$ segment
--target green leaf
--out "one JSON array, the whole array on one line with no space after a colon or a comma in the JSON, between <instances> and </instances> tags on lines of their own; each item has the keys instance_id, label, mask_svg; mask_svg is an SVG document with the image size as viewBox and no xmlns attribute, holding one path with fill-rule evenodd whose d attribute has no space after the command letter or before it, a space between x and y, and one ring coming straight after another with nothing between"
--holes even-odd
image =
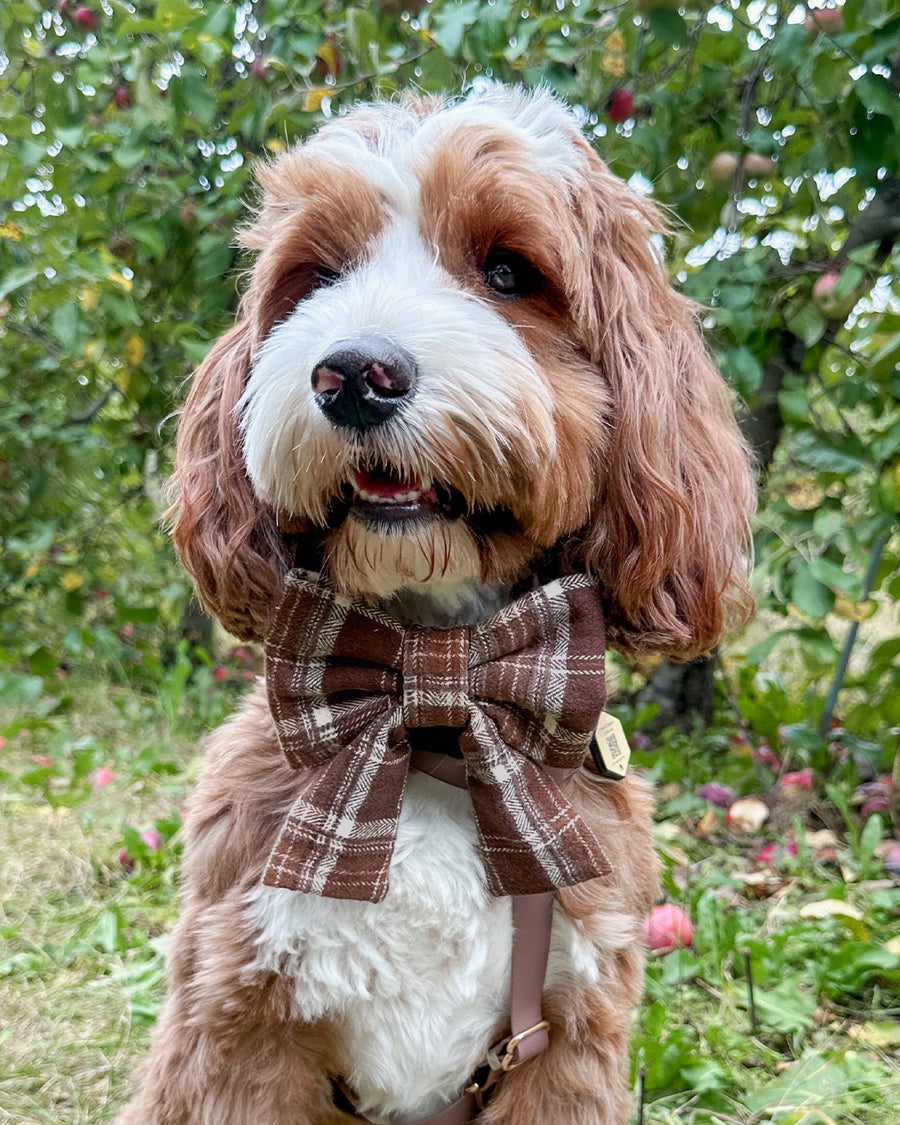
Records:
<instances>
[{"instance_id":1,"label":"green leaf","mask_svg":"<svg viewBox=\"0 0 900 1125\"><path fill-rule=\"evenodd\" d=\"M51 317L51 325L54 334L65 350L71 354L80 350L86 335L77 306L73 302L69 302L56 308Z\"/></svg>"},{"instance_id":2,"label":"green leaf","mask_svg":"<svg viewBox=\"0 0 900 1125\"><path fill-rule=\"evenodd\" d=\"M482 4L477 17L464 40L465 55L474 59L490 60L501 55L508 45L507 18L509 10L509 0L497 0L491 5ZM554 37L548 36L547 49L548 57L554 58ZM560 38L558 44L566 55L575 50ZM566 63L570 61L567 56Z\"/></svg>"},{"instance_id":3,"label":"green leaf","mask_svg":"<svg viewBox=\"0 0 900 1125\"><path fill-rule=\"evenodd\" d=\"M837 298L850 296L866 279L866 271L861 265L854 263L849 263L842 271L832 294Z\"/></svg>"},{"instance_id":4,"label":"green leaf","mask_svg":"<svg viewBox=\"0 0 900 1125\"><path fill-rule=\"evenodd\" d=\"M793 68L796 64L798 58L808 49L806 31L802 23L781 27L771 46L771 57L776 66L781 66Z\"/></svg>"},{"instance_id":5,"label":"green leaf","mask_svg":"<svg viewBox=\"0 0 900 1125\"><path fill-rule=\"evenodd\" d=\"M831 995L856 992L870 980L883 978L896 979L900 973L900 958L885 948L861 941L847 941L831 952L828 957L826 979L827 989Z\"/></svg>"},{"instance_id":6,"label":"green leaf","mask_svg":"<svg viewBox=\"0 0 900 1125\"><path fill-rule=\"evenodd\" d=\"M722 1065L713 1059L706 1059L691 1066L683 1067L681 1073L683 1079L691 1089L699 1093L727 1089L731 1084L729 1075Z\"/></svg>"},{"instance_id":7,"label":"green leaf","mask_svg":"<svg viewBox=\"0 0 900 1125\"><path fill-rule=\"evenodd\" d=\"M663 979L670 984L679 984L686 981L691 980L699 974L700 968L697 956L689 949L676 949L665 956L662 967Z\"/></svg>"},{"instance_id":8,"label":"green leaf","mask_svg":"<svg viewBox=\"0 0 900 1125\"><path fill-rule=\"evenodd\" d=\"M30 284L37 276L37 269L28 265L10 270L4 277L0 278L0 300L4 299L11 293L25 285Z\"/></svg>"},{"instance_id":9,"label":"green leaf","mask_svg":"<svg viewBox=\"0 0 900 1125\"><path fill-rule=\"evenodd\" d=\"M368 8L355 6L348 12L347 23L348 44L353 52L360 57L364 57L368 54L369 44L373 41L377 42L379 37L377 23Z\"/></svg>"},{"instance_id":10,"label":"green leaf","mask_svg":"<svg viewBox=\"0 0 900 1125\"><path fill-rule=\"evenodd\" d=\"M139 243L149 250L152 256L161 259L165 257L166 251L166 243L158 226L140 223L131 223L128 228L129 234Z\"/></svg>"},{"instance_id":11,"label":"green leaf","mask_svg":"<svg viewBox=\"0 0 900 1125\"><path fill-rule=\"evenodd\" d=\"M750 349L745 346L741 346L722 353L719 358L721 371L724 376L741 395L749 396L759 389L763 375L763 369L762 365Z\"/></svg>"},{"instance_id":12,"label":"green leaf","mask_svg":"<svg viewBox=\"0 0 900 1125\"><path fill-rule=\"evenodd\" d=\"M223 38L229 34L234 25L234 12L226 3L212 9L203 27L203 34L212 36L216 38Z\"/></svg>"},{"instance_id":13,"label":"green leaf","mask_svg":"<svg viewBox=\"0 0 900 1125\"><path fill-rule=\"evenodd\" d=\"M785 629L771 632L761 641L751 647L746 654L746 658L748 665L756 667L762 664L776 647L779 641L786 637L796 635L796 631L792 629Z\"/></svg>"},{"instance_id":14,"label":"green leaf","mask_svg":"<svg viewBox=\"0 0 900 1125\"><path fill-rule=\"evenodd\" d=\"M461 53L464 35L467 29L471 27L478 15L481 4L480 0L469 0L465 3L444 5L434 16L434 28L436 37L441 47L448 56L455 58Z\"/></svg>"},{"instance_id":15,"label":"green leaf","mask_svg":"<svg viewBox=\"0 0 900 1125\"><path fill-rule=\"evenodd\" d=\"M411 75L407 75L407 70L402 68L397 74L407 82L414 81L427 91L442 92L453 87L457 77L457 73L451 60L440 49L433 49L418 59L414 65L414 70Z\"/></svg>"},{"instance_id":16,"label":"green leaf","mask_svg":"<svg viewBox=\"0 0 900 1125\"><path fill-rule=\"evenodd\" d=\"M724 93L730 85L732 80L732 73L729 67L722 65L712 65L708 63L704 63L701 68L700 75L700 88L705 96L714 96Z\"/></svg>"},{"instance_id":17,"label":"green leaf","mask_svg":"<svg viewBox=\"0 0 900 1125\"><path fill-rule=\"evenodd\" d=\"M891 459L895 453L900 452L900 421L896 421L888 432L872 441L872 453L875 460L881 462Z\"/></svg>"},{"instance_id":18,"label":"green leaf","mask_svg":"<svg viewBox=\"0 0 900 1125\"><path fill-rule=\"evenodd\" d=\"M806 722L784 724L782 729L785 740L791 745L796 747L807 754L814 752L822 746L822 736Z\"/></svg>"},{"instance_id":19,"label":"green leaf","mask_svg":"<svg viewBox=\"0 0 900 1125\"><path fill-rule=\"evenodd\" d=\"M131 145L118 147L114 150L113 158L120 169L128 172L148 159L148 153L144 146L137 143L137 137Z\"/></svg>"},{"instance_id":20,"label":"green leaf","mask_svg":"<svg viewBox=\"0 0 900 1125\"><path fill-rule=\"evenodd\" d=\"M796 607L807 616L814 619L820 619L827 615L833 607L834 601L834 596L828 588L814 576L810 568L804 567L795 575L791 589L791 600Z\"/></svg>"},{"instance_id":21,"label":"green leaf","mask_svg":"<svg viewBox=\"0 0 900 1125\"><path fill-rule=\"evenodd\" d=\"M821 672L832 666L837 655L834 643L828 631L823 629L804 628L796 632L807 665L811 667L814 671Z\"/></svg>"},{"instance_id":22,"label":"green leaf","mask_svg":"<svg viewBox=\"0 0 900 1125\"><path fill-rule=\"evenodd\" d=\"M813 532L821 543L830 543L839 537L846 524L846 517L840 508L821 507L813 514Z\"/></svg>"},{"instance_id":23,"label":"green leaf","mask_svg":"<svg viewBox=\"0 0 900 1125\"><path fill-rule=\"evenodd\" d=\"M147 606L117 605L117 609L120 621L138 623L151 623L158 620L160 613L159 606Z\"/></svg>"},{"instance_id":24,"label":"green leaf","mask_svg":"<svg viewBox=\"0 0 900 1125\"><path fill-rule=\"evenodd\" d=\"M858 859L862 868L866 868L871 861L884 833L884 824L880 815L876 814L869 816L860 835L859 854Z\"/></svg>"},{"instance_id":25,"label":"green leaf","mask_svg":"<svg viewBox=\"0 0 900 1125\"><path fill-rule=\"evenodd\" d=\"M886 670L895 666L895 662L900 658L900 638L893 638L882 642L875 649L872 656L872 660L875 665L881 667Z\"/></svg>"},{"instance_id":26,"label":"green leaf","mask_svg":"<svg viewBox=\"0 0 900 1125\"><path fill-rule=\"evenodd\" d=\"M185 109L203 126L210 126L216 109L216 100L215 91L211 89L201 74L193 70L185 70L182 74Z\"/></svg>"},{"instance_id":27,"label":"green leaf","mask_svg":"<svg viewBox=\"0 0 900 1125\"><path fill-rule=\"evenodd\" d=\"M40 675L29 675L17 673L2 673L0 677L0 696L7 707L33 707L40 701L44 688L43 680Z\"/></svg>"},{"instance_id":28,"label":"green leaf","mask_svg":"<svg viewBox=\"0 0 900 1125\"><path fill-rule=\"evenodd\" d=\"M869 110L892 119L895 123L900 124L900 95L885 77L869 72L858 79L855 86L856 93L860 100Z\"/></svg>"},{"instance_id":29,"label":"green leaf","mask_svg":"<svg viewBox=\"0 0 900 1125\"><path fill-rule=\"evenodd\" d=\"M900 149L897 144L898 127L889 117L872 111L862 104L857 104L857 110L853 116L853 131L850 136L850 147L852 159L856 165L861 182L873 186L877 183L878 169L883 166L887 166L893 170L897 169L897 154Z\"/></svg>"},{"instance_id":30,"label":"green leaf","mask_svg":"<svg viewBox=\"0 0 900 1125\"><path fill-rule=\"evenodd\" d=\"M854 599L859 597L861 593L861 577L845 571L841 565L825 557L816 557L810 564L810 572L822 583L834 589L841 591Z\"/></svg>"},{"instance_id":31,"label":"green leaf","mask_svg":"<svg viewBox=\"0 0 900 1125\"><path fill-rule=\"evenodd\" d=\"M760 1023L765 1030L786 1035L799 1035L813 1026L813 1017L818 1005L818 997L813 992L800 992L794 980L785 980L770 988L756 990L754 997L757 1013Z\"/></svg>"},{"instance_id":32,"label":"green leaf","mask_svg":"<svg viewBox=\"0 0 900 1125\"><path fill-rule=\"evenodd\" d=\"M790 331L800 338L807 347L813 347L823 336L827 327L827 320L812 302L800 304L786 319L786 324Z\"/></svg>"},{"instance_id":33,"label":"green leaf","mask_svg":"<svg viewBox=\"0 0 900 1125\"><path fill-rule=\"evenodd\" d=\"M51 650L45 646L41 646L32 652L29 657L29 667L34 676L51 676L55 671L58 664L57 658Z\"/></svg>"},{"instance_id":34,"label":"green leaf","mask_svg":"<svg viewBox=\"0 0 900 1125\"><path fill-rule=\"evenodd\" d=\"M837 59L828 52L820 52L816 59L813 72L813 83L821 97L828 99L836 99L842 95L844 85L847 80L847 70L844 61ZM799 30L805 40L805 32L801 26Z\"/></svg>"},{"instance_id":35,"label":"green leaf","mask_svg":"<svg viewBox=\"0 0 900 1125\"><path fill-rule=\"evenodd\" d=\"M799 383L793 386L789 385L782 388L778 396L779 407L783 421L789 426L796 426L808 423L809 419L809 405L807 389L804 384Z\"/></svg>"},{"instance_id":36,"label":"green leaf","mask_svg":"<svg viewBox=\"0 0 900 1125\"><path fill-rule=\"evenodd\" d=\"M752 1114L760 1116L797 1108L833 1105L837 1098L859 1085L878 1084L884 1081L883 1069L848 1047L828 1058L814 1050L807 1050L800 1059L784 1068L777 1078L765 1084L761 1090L747 1095L743 1104ZM796 996L799 1001L808 1001L809 997L801 993Z\"/></svg>"},{"instance_id":37,"label":"green leaf","mask_svg":"<svg viewBox=\"0 0 900 1125\"><path fill-rule=\"evenodd\" d=\"M839 475L854 472L865 464L864 458L848 451L840 450L824 444L798 450L797 459L806 466L826 472Z\"/></svg>"},{"instance_id":38,"label":"green leaf","mask_svg":"<svg viewBox=\"0 0 900 1125\"><path fill-rule=\"evenodd\" d=\"M688 40L688 30L685 20L675 9L663 6L656 6L651 9L648 16L648 23L651 34L660 41L670 46L683 46Z\"/></svg>"},{"instance_id":39,"label":"green leaf","mask_svg":"<svg viewBox=\"0 0 900 1125\"><path fill-rule=\"evenodd\" d=\"M172 31L187 26L203 13L185 0L158 0L156 8L155 19L158 29L165 31Z\"/></svg>"},{"instance_id":40,"label":"green leaf","mask_svg":"<svg viewBox=\"0 0 900 1125\"><path fill-rule=\"evenodd\" d=\"M668 1022L668 1014L664 1005L659 1003L652 1003L644 1013L642 1029L643 1033L651 1037L657 1037L661 1036Z\"/></svg>"},{"instance_id":41,"label":"green leaf","mask_svg":"<svg viewBox=\"0 0 900 1125\"><path fill-rule=\"evenodd\" d=\"M897 336L888 340L871 359L870 368L875 378L885 378L895 372L900 364L899 352L900 354L900 333Z\"/></svg>"}]
</instances>

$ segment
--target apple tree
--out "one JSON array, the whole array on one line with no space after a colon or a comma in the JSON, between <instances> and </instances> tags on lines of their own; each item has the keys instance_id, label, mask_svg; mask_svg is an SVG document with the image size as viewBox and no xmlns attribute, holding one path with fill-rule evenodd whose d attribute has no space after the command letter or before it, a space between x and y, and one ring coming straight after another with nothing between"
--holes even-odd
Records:
<instances>
[{"instance_id":1,"label":"apple tree","mask_svg":"<svg viewBox=\"0 0 900 1125\"><path fill-rule=\"evenodd\" d=\"M900 19L893 0L847 0L843 5L757 0L639 0L600 5L593 0L382 0L361 8L348 0L60 0L8 0L0 9L0 558L4 653L41 671L91 656L120 662L127 624L149 656L151 630L174 623L188 594L157 523L181 383L227 322L240 286L232 231L245 215L252 166L355 100L409 89L452 92L483 77L550 86L571 103L612 169L672 211L667 251L675 281L704 307L710 346L737 396L746 434L756 450L763 492L757 542L760 604L781 621L757 648L739 689L746 718L775 739L778 723L802 727L835 676L841 632L899 593L897 524L900 501L900 310L896 280L900 234ZM861 736L881 738L900 721L900 641L888 636L855 665L843 718ZM789 644L798 683L814 687L814 702L789 698L775 717L754 665L778 657Z\"/></svg>"}]
</instances>

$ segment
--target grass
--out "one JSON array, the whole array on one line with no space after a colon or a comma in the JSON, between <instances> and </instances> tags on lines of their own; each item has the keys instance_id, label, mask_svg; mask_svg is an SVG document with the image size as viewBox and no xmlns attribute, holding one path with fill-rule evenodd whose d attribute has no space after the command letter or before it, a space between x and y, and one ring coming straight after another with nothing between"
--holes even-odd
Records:
<instances>
[{"instance_id":1,"label":"grass","mask_svg":"<svg viewBox=\"0 0 900 1125\"><path fill-rule=\"evenodd\" d=\"M634 754L657 785L659 798L658 844L664 858L666 891L694 922L692 947L650 960L646 1000L635 1021L634 1073L646 1072L643 1125L888 1125L900 1118L900 882L884 872L883 822L872 817L864 828L845 798L853 785L832 777L843 813L823 793L794 795L777 807L772 830L737 837L695 791L707 780L725 781L741 793L758 789L757 767L733 730L720 726L689 736L667 732L654 751ZM176 918L180 809L197 771L196 740L235 703L242 675L235 668L224 686L208 663L194 669L181 651L152 696L126 686L0 675L0 786L0 879L3 891L0 919L0 1124L69 1125L110 1120L132 1092L131 1070L145 1052L162 995L166 938ZM794 837L798 854L761 873L753 860L764 841ZM822 809L838 829L832 843L822 841ZM749 1007L748 963L756 1009Z\"/></svg>"}]
</instances>

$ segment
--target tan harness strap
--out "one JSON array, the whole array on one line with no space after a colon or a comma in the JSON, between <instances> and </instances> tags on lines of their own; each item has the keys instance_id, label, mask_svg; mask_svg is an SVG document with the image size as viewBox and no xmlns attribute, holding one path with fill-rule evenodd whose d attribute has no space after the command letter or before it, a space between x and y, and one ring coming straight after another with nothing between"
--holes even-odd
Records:
<instances>
[{"instance_id":1,"label":"tan harness strap","mask_svg":"<svg viewBox=\"0 0 900 1125\"><path fill-rule=\"evenodd\" d=\"M543 1051L549 1045L548 1024L542 1018L541 1004L551 937L553 911L556 898L555 891L525 896L512 896L512 909L514 931L511 963L510 1016L511 1036L503 1046L504 1056L500 1066L504 1072L512 1069Z\"/></svg>"},{"instance_id":2,"label":"tan harness strap","mask_svg":"<svg viewBox=\"0 0 900 1125\"><path fill-rule=\"evenodd\" d=\"M466 767L464 759L452 757L447 754L420 750L413 750L410 760L412 768L458 788L467 788ZM572 777L574 770L551 767L544 767L545 772L560 787Z\"/></svg>"},{"instance_id":3,"label":"tan harness strap","mask_svg":"<svg viewBox=\"0 0 900 1125\"><path fill-rule=\"evenodd\" d=\"M415 1122L410 1125L467 1125L475 1119L480 1112L476 1094L467 1090L463 1095L433 1115ZM335 1107L354 1120L371 1124L371 1119L355 1110L352 1091L342 1079L332 1079Z\"/></svg>"}]
</instances>

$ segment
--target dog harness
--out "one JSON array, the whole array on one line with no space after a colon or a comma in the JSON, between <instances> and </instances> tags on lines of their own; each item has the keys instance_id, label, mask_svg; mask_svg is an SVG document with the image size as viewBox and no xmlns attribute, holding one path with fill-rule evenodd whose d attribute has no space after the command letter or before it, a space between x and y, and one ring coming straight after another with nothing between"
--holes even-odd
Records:
<instances>
[{"instance_id":1,"label":"dog harness","mask_svg":"<svg viewBox=\"0 0 900 1125\"><path fill-rule=\"evenodd\" d=\"M541 1004L557 889L611 872L611 866L595 836L559 788L586 759L605 700L603 613L598 586L584 575L566 576L529 592L481 624L445 629L405 626L379 609L351 601L303 570L286 575L284 597L276 609L266 641L266 673L270 707L281 747L291 765L308 776L280 831L262 880L268 885L335 897L377 902L385 897L406 776L411 767L470 792L488 886L494 895L511 897L514 928L510 980L510 1033L493 1045L459 1099L414 1125L463 1125L479 1116L505 1074L542 1052L550 1042ZM357 1121L370 1121L356 1109L351 1090L342 1079L333 1079L334 1106ZM417 748L442 734L452 737L451 756Z\"/></svg>"},{"instance_id":2,"label":"dog harness","mask_svg":"<svg viewBox=\"0 0 900 1125\"><path fill-rule=\"evenodd\" d=\"M433 1114L416 1121L411 1125L466 1125L475 1121L497 1090L505 1075L542 1052L549 1044L549 1024L542 1016L541 1003L549 953L556 891L528 895L512 896L513 937L510 984L510 1033L489 1048L482 1063L475 1071L460 1097ZM414 750L411 757L411 767L459 788L466 786L464 761L443 754ZM355 1120L370 1123L370 1119L357 1111L352 1091L343 1079L332 1079L334 1106ZM556 778L559 784L565 780L560 771Z\"/></svg>"}]
</instances>

